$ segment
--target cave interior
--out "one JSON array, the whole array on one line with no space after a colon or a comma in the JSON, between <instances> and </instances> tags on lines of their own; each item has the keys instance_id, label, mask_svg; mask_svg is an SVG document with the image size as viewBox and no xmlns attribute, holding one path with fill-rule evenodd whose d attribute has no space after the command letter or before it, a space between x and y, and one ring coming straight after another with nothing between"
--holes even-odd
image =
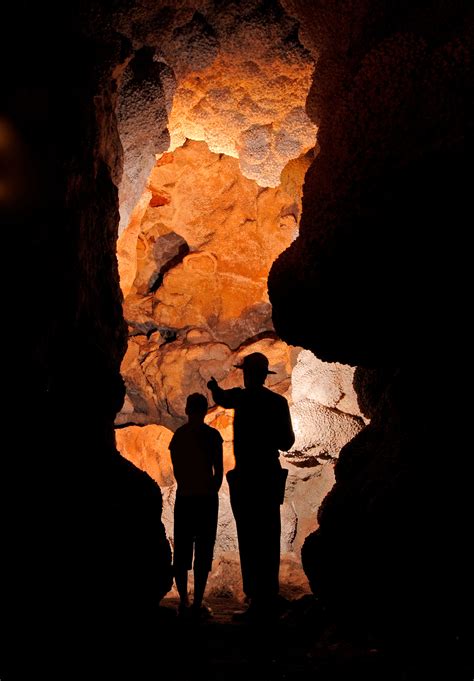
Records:
<instances>
[{"instance_id":1,"label":"cave interior","mask_svg":"<svg viewBox=\"0 0 474 681\"><path fill-rule=\"evenodd\" d=\"M165 459L170 435L184 420L184 398L216 375L229 387L239 384L236 361L252 350L265 351L276 371L269 385L289 399L298 443L284 458L292 480L288 506L283 509L282 582L298 596L291 621L308 649L324 649L327 631L352 646L369 642L383 657L372 678L421 679L440 669L452 680L469 678L468 630L470 581L468 492L464 457L467 435L438 410L464 371L456 366L439 367L441 357L469 357L459 309L469 310L467 222L470 211L472 140L472 7L465 1L418 2L301 0L85 1L49 9L20 2L10 9L2 47L5 75L0 120L0 209L10 252L21 253L22 276L8 297L6 317L14 323L15 352L5 368L16 446L3 456L5 583L3 602L5 678L28 678L29 673L66 678L179 678L169 659L181 655L174 624L158 608L173 586L169 529L174 483ZM233 596L239 596L235 536L227 509L219 534L215 594L230 582ZM356 678L357 658L321 664L316 656L309 671L323 679ZM231 414L212 406L207 420L224 434L227 468L232 465ZM439 445L458 453L455 465L432 466ZM410 381L401 381L402 350L410 354ZM205 630L195 640L205 647ZM284 648L286 633L275 637Z\"/></svg>"}]
</instances>

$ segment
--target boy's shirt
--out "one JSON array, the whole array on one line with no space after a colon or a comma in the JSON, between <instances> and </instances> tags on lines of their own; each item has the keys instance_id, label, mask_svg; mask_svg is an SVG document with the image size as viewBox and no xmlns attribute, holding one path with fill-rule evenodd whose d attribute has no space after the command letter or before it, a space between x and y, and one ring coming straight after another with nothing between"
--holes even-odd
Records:
<instances>
[{"instance_id":1,"label":"boy's shirt","mask_svg":"<svg viewBox=\"0 0 474 681\"><path fill-rule=\"evenodd\" d=\"M187 423L177 429L169 445L174 474L177 484L177 495L182 496L199 496L215 494L217 492L214 480L215 469L222 466L222 437L216 429L204 424L193 424Z\"/></svg>"}]
</instances>

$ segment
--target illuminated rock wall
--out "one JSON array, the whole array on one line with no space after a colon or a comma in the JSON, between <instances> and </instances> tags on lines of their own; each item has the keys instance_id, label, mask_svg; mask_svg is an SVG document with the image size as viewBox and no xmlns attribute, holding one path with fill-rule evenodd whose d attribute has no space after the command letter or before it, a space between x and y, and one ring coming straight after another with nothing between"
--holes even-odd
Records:
<instances>
[{"instance_id":1,"label":"illuminated rock wall","mask_svg":"<svg viewBox=\"0 0 474 681\"><path fill-rule=\"evenodd\" d=\"M301 20L299 36L318 64L306 109L318 131L319 158L306 177L301 235L270 272L269 286L277 335L328 360L371 366L355 370L355 385L371 424L344 447L336 469L337 482L319 514L320 530L305 543L304 565L314 591L349 636L352 622L357 646L364 641L389 660L404 678L464 678L472 571L468 553L472 533L466 419L440 419L440 402L460 393L452 358L467 363L471 353L463 310L470 310L470 239L472 139L472 7L470 2L396 3L381 0L282 0L286 9ZM1 48L6 49L2 115L13 124L22 179L13 198L2 175L10 251L16 254L21 234L24 277L18 277L21 295L6 296L8 320L18 320L18 300L30 302L25 347L5 366L12 405L24 405L26 385L30 410L10 409L18 446L5 460L6 524L2 538L4 578L5 669L17 678L64 678L64 662L88 679L92 668L106 678L139 677L148 652L163 677L176 649L166 624L156 636L156 609L150 609L171 584L170 553L160 522L161 499L157 486L115 453L113 420L122 392L118 369L125 342L115 251L122 152L114 113L119 113L126 172L120 190L125 214L136 205L132 225L138 232L152 193L140 198L156 152L169 143L163 128L177 82L192 76L153 59L160 44L179 45L176 60L196 47L196 61L203 70L217 57L216 38L207 27L215 4L205 0L170 2L91 2L57 4L54 21L41 3L11 3ZM401 381L392 367L401 357L400 331L410 343L412 409L406 409L411 434L403 451L400 446ZM222 586L238 581L238 568L229 559L233 523L226 517L219 540L224 548L214 576ZM143 460L154 451L140 441L150 423L133 444L140 466L154 466L168 499L173 496L168 467ZM263 6L286 21L277 3L250 1L215 5L257 20ZM296 467L301 504L320 504L311 467ZM143 363L156 348L159 330L147 336L146 320L142 331L136 321L135 351ZM147 418L148 403L135 407L142 392L127 380L129 393L121 417ZM330 409L349 409L333 390L330 405L312 388L301 396ZM359 663L352 646L326 649L339 668L337 649ZM295 504L299 527L316 520ZM320 641L320 628L304 619L309 635ZM220 428L229 430L229 415L215 412ZM433 459L443 446L443 479ZM162 427L151 435L163 444L169 435ZM205 339L205 333L191 328L187 340ZM15 172L15 159L6 158L2 169ZM165 242L180 257L180 241ZM400 315L412 301L416 315ZM300 355L290 363L301 373ZM313 456L324 461L319 443ZM295 44L296 28L285 42ZM415 267L405 267L408 253ZM136 437L123 429L119 437ZM331 463L317 470L331 472Z\"/></svg>"},{"instance_id":2,"label":"illuminated rock wall","mask_svg":"<svg viewBox=\"0 0 474 681\"><path fill-rule=\"evenodd\" d=\"M185 146L167 155L155 165L147 184L151 196L140 222L139 231L125 230L120 241L120 247L130 253L129 261L121 260L121 276L124 293L128 294L125 303L125 318L139 330L159 329L174 332L180 329L193 328L209 332L209 337L235 348L248 338L264 331L272 331L271 312L268 301L266 278L272 262L296 238L301 188L296 194L277 188L261 188L254 182L243 177L236 159L210 152L204 143L188 142ZM302 159L300 163L309 166L309 160Z\"/></svg>"},{"instance_id":3,"label":"illuminated rock wall","mask_svg":"<svg viewBox=\"0 0 474 681\"><path fill-rule=\"evenodd\" d=\"M280 182L280 175L287 162L314 147L317 129L305 112L305 102L314 69L314 60L298 39L296 22L283 11L279 3L257 1L225 5L213 0L201 2L175 2L167 2L165 9L156 3L131 16L124 10L116 12L111 18L117 30L132 41L135 52L124 72L118 99L118 122L124 153L124 173L120 188L121 228L126 228L131 213L141 195L156 154L182 146L187 139L206 142L210 150L238 158L242 174L266 187L276 187Z\"/></svg>"},{"instance_id":4,"label":"illuminated rock wall","mask_svg":"<svg viewBox=\"0 0 474 681\"><path fill-rule=\"evenodd\" d=\"M289 164L280 188L264 188L242 175L237 159L210 152L205 143L188 141L184 146L158 160L149 177L142 204L120 239L121 248L131 256L120 261L122 284L125 293L124 312L131 336L121 369L128 390L125 403L116 420L118 449L157 481L163 493L163 517L168 536L172 539L172 513L175 491L168 448L172 432L185 421L186 396L195 391L208 395L206 383L214 375L225 388L242 385L242 372L234 367L250 351L265 352L276 375L268 376L267 385L289 399L296 436L295 446L282 463L290 469L286 501L282 509L282 580L287 588L305 585L298 553L307 534L316 527L316 510L334 482L333 464L342 446L364 426L352 386L353 368L321 362L309 352L289 346L275 338L267 292L267 276L274 259L297 238L302 179L310 160L304 157ZM237 542L227 485L224 481L221 497L215 568L210 581L210 589L219 592L226 588L241 596L239 577L223 584L221 565L237 564ZM224 439L225 471L233 467L232 436L232 412L215 407L208 413L207 422L219 429Z\"/></svg>"}]
</instances>

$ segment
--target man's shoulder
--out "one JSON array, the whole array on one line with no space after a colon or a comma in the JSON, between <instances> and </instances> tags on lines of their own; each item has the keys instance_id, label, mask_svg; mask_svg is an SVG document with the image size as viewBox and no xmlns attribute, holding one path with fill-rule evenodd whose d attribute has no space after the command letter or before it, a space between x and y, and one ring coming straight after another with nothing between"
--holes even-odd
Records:
<instances>
[{"instance_id":1,"label":"man's shoulder","mask_svg":"<svg viewBox=\"0 0 474 681\"><path fill-rule=\"evenodd\" d=\"M276 403L287 403L287 402L286 398L282 395L266 387L264 387L265 395L266 395L268 400L271 400Z\"/></svg>"}]
</instances>

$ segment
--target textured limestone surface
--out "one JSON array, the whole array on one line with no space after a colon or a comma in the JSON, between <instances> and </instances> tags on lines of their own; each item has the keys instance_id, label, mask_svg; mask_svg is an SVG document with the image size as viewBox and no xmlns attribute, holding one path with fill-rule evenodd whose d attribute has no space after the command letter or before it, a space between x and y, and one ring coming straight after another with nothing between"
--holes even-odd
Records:
<instances>
[{"instance_id":1,"label":"textured limestone surface","mask_svg":"<svg viewBox=\"0 0 474 681\"><path fill-rule=\"evenodd\" d=\"M271 327L266 281L272 262L297 236L303 171L310 163L305 157L287 167L284 185L280 188L264 188L242 176L236 159L211 152L204 142L187 142L182 148L167 154L155 164L148 180L145 197L129 228L123 232L119 242L121 284L124 293L153 294L153 312L157 326L175 328L190 326L213 327L214 337L225 336L230 345L237 346L246 338ZM232 338L232 327L236 335L238 326L243 327L239 336ZM124 260L121 251L129 254Z\"/></svg>"},{"instance_id":2,"label":"textured limestone surface","mask_svg":"<svg viewBox=\"0 0 474 681\"><path fill-rule=\"evenodd\" d=\"M148 473L160 485L163 495L163 521L171 544L175 487L168 446L172 433L186 420L185 405L188 394L199 391L207 396L211 407L206 421L220 430L224 440L224 463L226 471L233 467L233 412L213 405L206 384L213 375L225 389L242 385L242 372L234 366L253 350L265 353L275 374L268 377L267 386L288 397L296 435L295 445L281 460L289 469L286 500L282 508L282 553L285 567L281 577L296 589L308 584L298 556L306 535L317 528L317 508L332 485L334 462L341 448L364 426L352 385L353 367L322 362L310 352L286 344L275 338L267 292L267 275L274 260L297 237L303 178L311 159L305 155L287 164L280 188L263 187L242 175L237 158L211 152L204 142L187 141L184 146L159 158L149 176L145 192L119 242L119 262L124 300L124 313L129 329L129 344L121 366L128 395L116 419L118 448L126 458ZM208 588L223 590L222 566L229 564L228 588L240 595L236 531L225 482L221 494L215 568Z\"/></svg>"},{"instance_id":3,"label":"textured limestone surface","mask_svg":"<svg viewBox=\"0 0 474 681\"><path fill-rule=\"evenodd\" d=\"M334 483L334 460L319 461L303 468L295 466L290 459L282 457L282 465L289 470L285 501L281 508L282 527L281 542L282 557L281 576L282 583L296 591L309 589L300 559L300 550L308 534L317 529L317 511L323 499ZM116 430L117 446L122 454L138 467L146 472L160 485L163 498L162 520L168 538L173 548L173 513L176 491L168 445L173 432L161 426L149 425L142 427L132 426ZM228 486L225 478L219 496L219 519L215 550L215 558L208 585L209 593L216 595L229 593L239 598L243 597L239 564L236 530L230 503ZM218 429L226 440L225 471L233 467L233 458L230 447L232 418L228 412L217 417L211 412L205 420Z\"/></svg>"},{"instance_id":4,"label":"textured limestone surface","mask_svg":"<svg viewBox=\"0 0 474 681\"><path fill-rule=\"evenodd\" d=\"M317 512L322 501L334 483L334 465L340 450L365 424L359 414L352 414L329 407L317 401L318 391L314 391L313 400L305 396L311 394L310 383L295 391L294 373L310 374L312 382L318 384L318 375L322 392L325 387L330 397L324 401L341 404L338 388L332 388L328 378L332 369L342 382L352 370L348 367L334 366L319 362L312 355L273 339L262 339L233 353L225 344L210 342L207 336L191 334L191 338L186 337L160 345L141 336L132 337L123 370L128 393L125 405L117 420L123 424L138 423L117 429L117 446L123 455L148 474L160 485L163 496L163 521L169 541L173 545L173 509L176 489L168 447L173 431L186 420L184 410L187 394L197 391L207 395L211 407L205 420L208 424L218 429L224 439L224 468L226 472L233 467L233 411L214 406L206 388L207 381L213 374L224 388L242 386L242 371L235 368L244 355L256 350L265 353L275 374L268 377L267 386L287 397L297 438L292 451L281 454L281 464L289 470L285 501L281 509L282 523L282 583L296 592L307 590L307 580L301 566L300 551L306 537L317 528ZM228 488L225 480L220 495L219 522L214 565L209 581L209 591L218 594L227 590L238 598L242 597L235 525L231 511ZM292 391L299 395L296 402L291 395ZM159 421L164 425L154 425Z\"/></svg>"},{"instance_id":5,"label":"textured limestone surface","mask_svg":"<svg viewBox=\"0 0 474 681\"><path fill-rule=\"evenodd\" d=\"M312 149L316 143L317 126L310 120L305 110L305 103L315 65L313 57L299 42L297 23L285 13L278 3L259 2L225 5L216 1L182 3L170 1L164 9L157 4L143 5L139 14L132 17L123 10L115 12L111 19L117 31L131 41L134 52L121 76L118 97L118 124L124 152L124 170L120 188L121 229L125 228L144 187L155 156L182 146L186 140L205 141L212 151L238 158L242 174L267 188L280 185L280 175L287 163Z\"/></svg>"}]
</instances>

